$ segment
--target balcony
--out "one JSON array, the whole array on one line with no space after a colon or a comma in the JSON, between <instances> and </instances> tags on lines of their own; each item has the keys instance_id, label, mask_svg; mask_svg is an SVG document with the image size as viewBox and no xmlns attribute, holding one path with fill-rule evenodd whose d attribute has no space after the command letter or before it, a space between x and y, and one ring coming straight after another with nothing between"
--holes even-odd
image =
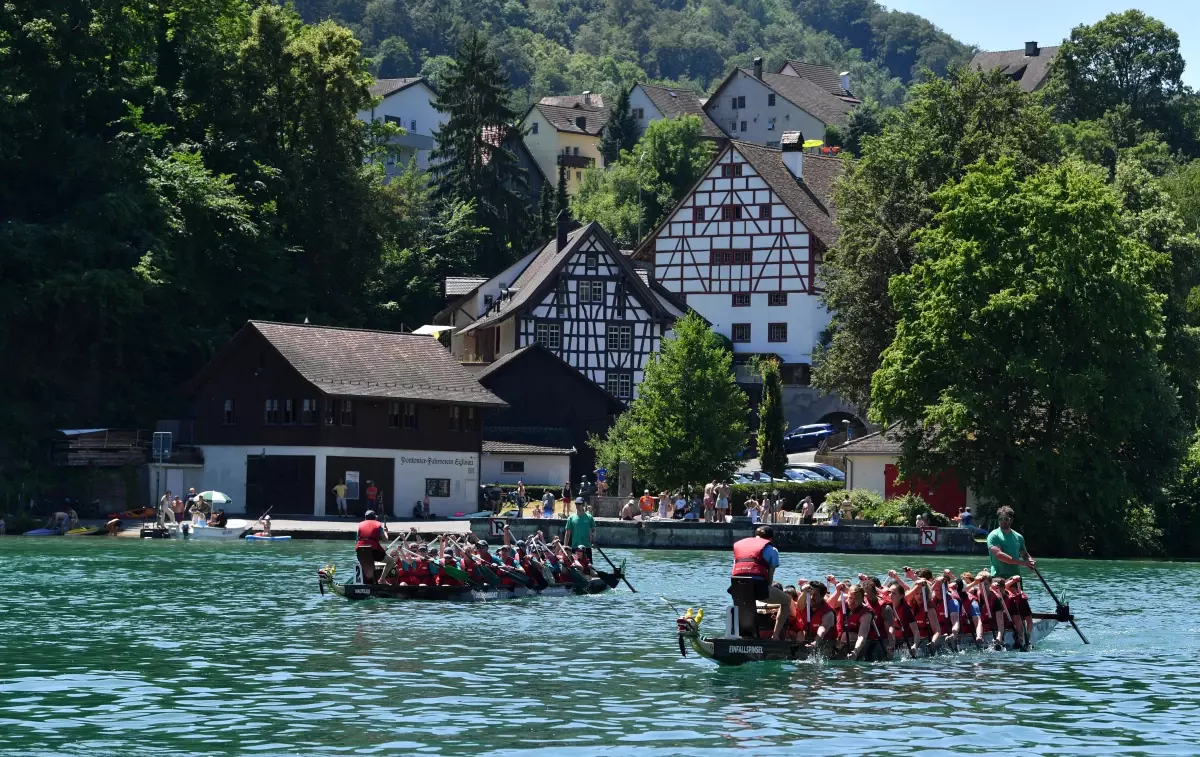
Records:
<instances>
[{"instance_id":1,"label":"balcony","mask_svg":"<svg viewBox=\"0 0 1200 757\"><path fill-rule=\"evenodd\" d=\"M590 157L585 156L562 154L558 154L557 159L557 164L569 168L589 168L594 167L595 159Z\"/></svg>"}]
</instances>

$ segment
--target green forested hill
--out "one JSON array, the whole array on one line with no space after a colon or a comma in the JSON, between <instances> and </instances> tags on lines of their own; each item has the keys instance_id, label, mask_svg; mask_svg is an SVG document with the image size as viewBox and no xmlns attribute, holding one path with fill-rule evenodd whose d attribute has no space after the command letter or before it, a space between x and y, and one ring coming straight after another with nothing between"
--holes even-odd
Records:
<instances>
[{"instance_id":1,"label":"green forested hill","mask_svg":"<svg viewBox=\"0 0 1200 757\"><path fill-rule=\"evenodd\" d=\"M855 93L892 105L903 98L905 87L926 66L939 73L968 60L972 50L915 14L888 11L874 0L294 0L305 21L332 19L353 29L379 78L427 74L436 78L464 29L485 28L505 64L518 97L534 100L544 95L591 90L609 94L640 79L676 83L707 92L733 65L748 65L757 54L765 57L768 68L776 68L787 58L850 69Z\"/></svg>"}]
</instances>

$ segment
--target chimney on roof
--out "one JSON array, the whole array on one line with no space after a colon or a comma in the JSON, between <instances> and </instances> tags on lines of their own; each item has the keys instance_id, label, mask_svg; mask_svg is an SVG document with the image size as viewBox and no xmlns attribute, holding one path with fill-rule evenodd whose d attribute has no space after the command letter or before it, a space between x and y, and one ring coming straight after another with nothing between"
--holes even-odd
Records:
<instances>
[{"instance_id":1,"label":"chimney on roof","mask_svg":"<svg viewBox=\"0 0 1200 757\"><path fill-rule=\"evenodd\" d=\"M803 148L804 138L802 132L794 131L781 134L781 157L782 161L792 175L798 180L803 180Z\"/></svg>"},{"instance_id":2,"label":"chimney on roof","mask_svg":"<svg viewBox=\"0 0 1200 757\"><path fill-rule=\"evenodd\" d=\"M761 80L763 76L763 60L760 56L753 59L753 70L755 78Z\"/></svg>"},{"instance_id":3,"label":"chimney on roof","mask_svg":"<svg viewBox=\"0 0 1200 757\"><path fill-rule=\"evenodd\" d=\"M1025 56L1030 57L1036 57L1040 55L1040 49L1036 41L1027 41L1025 44Z\"/></svg>"},{"instance_id":4,"label":"chimney on roof","mask_svg":"<svg viewBox=\"0 0 1200 757\"><path fill-rule=\"evenodd\" d=\"M568 210L564 208L559 213L556 220L556 251L561 252L567 245L568 235L568 231L570 223L570 216Z\"/></svg>"},{"instance_id":5,"label":"chimney on roof","mask_svg":"<svg viewBox=\"0 0 1200 757\"><path fill-rule=\"evenodd\" d=\"M586 105L591 105L591 91L583 91L582 96L583 100Z\"/></svg>"},{"instance_id":6,"label":"chimney on roof","mask_svg":"<svg viewBox=\"0 0 1200 757\"><path fill-rule=\"evenodd\" d=\"M850 83L850 72L846 71L842 71L839 76L842 89L849 93L851 92Z\"/></svg>"}]
</instances>

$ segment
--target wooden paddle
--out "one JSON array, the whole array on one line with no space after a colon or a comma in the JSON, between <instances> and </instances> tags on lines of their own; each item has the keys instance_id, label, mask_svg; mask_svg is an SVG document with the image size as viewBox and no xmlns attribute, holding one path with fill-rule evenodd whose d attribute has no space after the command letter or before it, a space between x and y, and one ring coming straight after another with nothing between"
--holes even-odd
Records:
<instances>
[{"instance_id":1,"label":"wooden paddle","mask_svg":"<svg viewBox=\"0 0 1200 757\"><path fill-rule=\"evenodd\" d=\"M1059 600L1059 599L1035 565L1029 566L1036 574L1047 591L1054 600L1056 604L1056 608L1061 611L1065 610L1067 616L1071 625L1077 633L1085 645L1091 644L1078 627L1072 615L1069 614L1069 607Z\"/></svg>"}]
</instances>

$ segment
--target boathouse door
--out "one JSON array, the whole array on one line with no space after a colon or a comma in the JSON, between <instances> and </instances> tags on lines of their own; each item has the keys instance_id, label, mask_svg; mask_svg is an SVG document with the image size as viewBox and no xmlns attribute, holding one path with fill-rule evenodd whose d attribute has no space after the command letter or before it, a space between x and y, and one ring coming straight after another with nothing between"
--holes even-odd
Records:
<instances>
[{"instance_id":1,"label":"boathouse door","mask_svg":"<svg viewBox=\"0 0 1200 757\"><path fill-rule=\"evenodd\" d=\"M272 514L298 514L311 515L315 513L315 456L263 455L247 456L246 501L246 511L248 515L257 516L273 506Z\"/></svg>"}]
</instances>

